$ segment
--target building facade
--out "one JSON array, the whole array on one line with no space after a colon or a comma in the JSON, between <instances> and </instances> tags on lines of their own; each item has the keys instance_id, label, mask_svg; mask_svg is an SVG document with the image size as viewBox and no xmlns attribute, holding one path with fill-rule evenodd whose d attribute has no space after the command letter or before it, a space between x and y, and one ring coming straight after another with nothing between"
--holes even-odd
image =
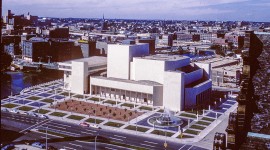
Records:
<instances>
[{"instance_id":1,"label":"building facade","mask_svg":"<svg viewBox=\"0 0 270 150\"><path fill-rule=\"evenodd\" d=\"M91 95L110 98L111 99L116 99L156 106L164 107L174 111L181 111L187 108L195 107L202 104L210 98L212 82L210 78L211 66L207 63L191 63L190 58L185 56L161 54L155 55L149 55L149 48L148 44L137 43L139 44L108 44L108 52L107 77L99 76L90 76L90 89Z\"/></svg>"}]
</instances>

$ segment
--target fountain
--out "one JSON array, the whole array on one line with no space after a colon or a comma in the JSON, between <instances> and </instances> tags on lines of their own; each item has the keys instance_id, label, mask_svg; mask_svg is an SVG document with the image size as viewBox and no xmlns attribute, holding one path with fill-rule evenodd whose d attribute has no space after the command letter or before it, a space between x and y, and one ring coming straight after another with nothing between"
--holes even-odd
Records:
<instances>
[{"instance_id":1,"label":"fountain","mask_svg":"<svg viewBox=\"0 0 270 150\"><path fill-rule=\"evenodd\" d=\"M155 116L148 119L148 124L155 126L162 127L162 128L169 127L174 127L179 126L183 124L183 122L180 118L176 117L175 117L173 112L167 109L164 109L164 112L159 116Z\"/></svg>"}]
</instances>

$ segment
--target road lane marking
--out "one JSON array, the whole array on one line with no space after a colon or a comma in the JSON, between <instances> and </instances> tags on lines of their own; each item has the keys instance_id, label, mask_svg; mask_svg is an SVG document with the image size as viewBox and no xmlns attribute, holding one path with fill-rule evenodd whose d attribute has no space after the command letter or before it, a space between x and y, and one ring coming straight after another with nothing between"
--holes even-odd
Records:
<instances>
[{"instance_id":1,"label":"road lane marking","mask_svg":"<svg viewBox=\"0 0 270 150\"><path fill-rule=\"evenodd\" d=\"M118 150L113 148L108 147L104 147L104 148L112 150Z\"/></svg>"},{"instance_id":2,"label":"road lane marking","mask_svg":"<svg viewBox=\"0 0 270 150\"><path fill-rule=\"evenodd\" d=\"M29 127L25 129L20 131L19 133L21 133L30 129L30 130L36 128L37 128L43 124L41 123L49 122L52 120L45 120L41 122L40 122Z\"/></svg>"},{"instance_id":3,"label":"road lane marking","mask_svg":"<svg viewBox=\"0 0 270 150\"><path fill-rule=\"evenodd\" d=\"M54 122L50 122L49 124L60 125L61 126L70 127L72 126L67 125Z\"/></svg>"},{"instance_id":4,"label":"road lane marking","mask_svg":"<svg viewBox=\"0 0 270 150\"><path fill-rule=\"evenodd\" d=\"M92 132L96 132L98 131L92 130L85 129L87 131Z\"/></svg>"},{"instance_id":5,"label":"road lane marking","mask_svg":"<svg viewBox=\"0 0 270 150\"><path fill-rule=\"evenodd\" d=\"M49 130L55 132L55 133L59 133L73 136L80 136L80 134L72 133L74 132L69 132L57 129L55 129L48 127ZM41 129L46 130L46 126L41 126Z\"/></svg>"},{"instance_id":6,"label":"road lane marking","mask_svg":"<svg viewBox=\"0 0 270 150\"><path fill-rule=\"evenodd\" d=\"M68 143L71 145L79 147L82 147L82 145L75 144L73 143Z\"/></svg>"},{"instance_id":7,"label":"road lane marking","mask_svg":"<svg viewBox=\"0 0 270 150\"><path fill-rule=\"evenodd\" d=\"M180 150L186 146L186 144L183 145L183 146L178 149Z\"/></svg>"},{"instance_id":8,"label":"road lane marking","mask_svg":"<svg viewBox=\"0 0 270 150\"><path fill-rule=\"evenodd\" d=\"M74 148L69 148L71 147L64 146L64 148L68 149L75 150Z\"/></svg>"},{"instance_id":9,"label":"road lane marking","mask_svg":"<svg viewBox=\"0 0 270 150\"><path fill-rule=\"evenodd\" d=\"M52 126L48 124L49 127L54 128L52 127L57 128L58 128L66 130L66 128L65 127L53 126ZM48 125L43 125L43 127L46 126Z\"/></svg>"},{"instance_id":10,"label":"road lane marking","mask_svg":"<svg viewBox=\"0 0 270 150\"><path fill-rule=\"evenodd\" d=\"M156 146L145 144L140 144L142 145L151 147L155 147Z\"/></svg>"},{"instance_id":11,"label":"road lane marking","mask_svg":"<svg viewBox=\"0 0 270 150\"><path fill-rule=\"evenodd\" d=\"M81 133L93 135L93 133L92 133L81 131Z\"/></svg>"},{"instance_id":12,"label":"road lane marking","mask_svg":"<svg viewBox=\"0 0 270 150\"><path fill-rule=\"evenodd\" d=\"M122 138L127 138L125 136L115 135L114 136Z\"/></svg>"},{"instance_id":13,"label":"road lane marking","mask_svg":"<svg viewBox=\"0 0 270 150\"><path fill-rule=\"evenodd\" d=\"M116 140L122 141L124 140L116 138L110 137L109 138Z\"/></svg>"},{"instance_id":14,"label":"road lane marking","mask_svg":"<svg viewBox=\"0 0 270 150\"><path fill-rule=\"evenodd\" d=\"M152 144L159 144L157 143L148 141L144 141L144 142Z\"/></svg>"},{"instance_id":15,"label":"road lane marking","mask_svg":"<svg viewBox=\"0 0 270 150\"><path fill-rule=\"evenodd\" d=\"M192 144L192 146L187 149L190 150L193 146Z\"/></svg>"},{"instance_id":16,"label":"road lane marking","mask_svg":"<svg viewBox=\"0 0 270 150\"><path fill-rule=\"evenodd\" d=\"M46 139L46 137L42 136L40 137ZM49 138L47 137L47 139L51 139Z\"/></svg>"}]
</instances>

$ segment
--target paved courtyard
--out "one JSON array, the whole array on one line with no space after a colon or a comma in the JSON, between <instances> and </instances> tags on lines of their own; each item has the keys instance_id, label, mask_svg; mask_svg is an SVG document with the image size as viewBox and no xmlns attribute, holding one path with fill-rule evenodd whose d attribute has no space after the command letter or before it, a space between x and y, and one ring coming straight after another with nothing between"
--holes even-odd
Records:
<instances>
[{"instance_id":1,"label":"paved courtyard","mask_svg":"<svg viewBox=\"0 0 270 150\"><path fill-rule=\"evenodd\" d=\"M203 110L203 114L195 114L198 112L178 112L175 116L183 120L182 128L176 127L162 128L148 124L148 119L152 117L161 115L163 112L163 108L157 107L153 107L150 105L133 103L118 99L111 99L95 97L91 97L90 95L82 95L71 93L62 89L63 85L63 79L54 81L24 89L19 95L13 95L8 98L1 100L1 104L2 108L17 109L22 112L32 111L36 113L45 114L51 119L62 120L78 124L81 122L96 123L105 128L124 132L137 134L138 131L143 136L148 136L154 138L166 138L171 137L170 140L177 140L181 139L181 142L194 142L199 141L203 138L221 122L224 122L224 116L235 109L237 105L236 99L230 98L223 99L215 106L211 106L211 109Z\"/></svg>"}]
</instances>

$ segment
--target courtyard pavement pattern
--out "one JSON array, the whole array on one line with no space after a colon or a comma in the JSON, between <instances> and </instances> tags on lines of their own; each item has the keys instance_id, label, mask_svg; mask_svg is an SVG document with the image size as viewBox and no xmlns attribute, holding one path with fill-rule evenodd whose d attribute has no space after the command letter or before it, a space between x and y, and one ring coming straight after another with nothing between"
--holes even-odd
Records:
<instances>
[{"instance_id":1,"label":"courtyard pavement pattern","mask_svg":"<svg viewBox=\"0 0 270 150\"><path fill-rule=\"evenodd\" d=\"M130 102L124 100L100 97L92 97L89 95L80 95L71 93L62 89L63 85L63 79L54 81L31 87L25 89L18 95L9 96L8 98L1 100L1 104L2 108L15 109L19 110L21 112L38 112L47 115L50 119L66 121L67 122L78 124L85 121L92 124L96 122L100 126L109 130L122 132L130 134L138 134L142 136L159 139L164 139L184 143L192 143L202 141L214 133L213 132L219 124L226 125L228 120L227 120L229 113L234 111L238 104L234 98L228 98L220 100L215 107L211 106L208 110L204 110L202 114L196 114L196 112L179 112L174 115L184 120L184 124L181 126L183 130L178 130L181 128L166 128L154 127L148 124L147 120L152 117L160 114L163 112L163 108L157 107L153 107L149 105ZM210 142L204 142L203 147L208 149L213 144ZM121 113L126 114L126 117L114 116L114 109L116 114ZM84 110L86 107L80 107L81 104L89 107L89 109ZM108 111L103 111L106 113L101 113L100 108ZM67 103L71 103L69 110L67 107ZM78 107L77 110L73 105ZM108 112L111 108L112 112ZM131 111L132 115L128 115ZM137 132L135 128L135 126L137 126ZM95 114L93 111L95 108Z\"/></svg>"}]
</instances>

